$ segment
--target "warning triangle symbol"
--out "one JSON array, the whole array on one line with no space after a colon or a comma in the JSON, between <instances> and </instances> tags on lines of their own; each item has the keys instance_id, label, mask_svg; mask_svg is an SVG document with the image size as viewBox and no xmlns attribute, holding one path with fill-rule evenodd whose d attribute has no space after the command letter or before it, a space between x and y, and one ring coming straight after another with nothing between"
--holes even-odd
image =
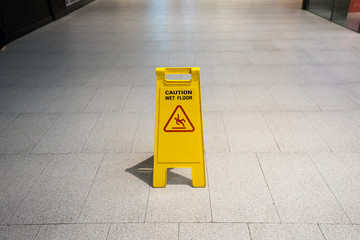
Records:
<instances>
[{"instance_id":1,"label":"warning triangle symbol","mask_svg":"<svg viewBox=\"0 0 360 240\"><path fill-rule=\"evenodd\" d=\"M165 132L193 132L195 129L192 123L185 112L181 105L178 105L170 117L165 126L164 129Z\"/></svg>"}]
</instances>

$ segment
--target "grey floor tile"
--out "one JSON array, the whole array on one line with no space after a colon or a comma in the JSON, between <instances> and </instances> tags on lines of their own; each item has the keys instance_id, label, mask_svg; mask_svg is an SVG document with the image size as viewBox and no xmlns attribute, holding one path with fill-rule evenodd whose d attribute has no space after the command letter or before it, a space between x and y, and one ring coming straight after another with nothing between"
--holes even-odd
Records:
<instances>
[{"instance_id":1,"label":"grey floor tile","mask_svg":"<svg viewBox=\"0 0 360 240\"><path fill-rule=\"evenodd\" d=\"M156 85L156 78L155 67L136 67L134 68L125 68L124 73L121 77L119 84L120 85L129 85L140 86L144 86L152 84Z\"/></svg>"},{"instance_id":2,"label":"grey floor tile","mask_svg":"<svg viewBox=\"0 0 360 240\"><path fill-rule=\"evenodd\" d=\"M84 111L85 112L118 112L122 111L131 88L130 86L121 86L113 87L115 86L111 87L102 87L98 88L96 92L91 99Z\"/></svg>"},{"instance_id":3,"label":"grey floor tile","mask_svg":"<svg viewBox=\"0 0 360 240\"><path fill-rule=\"evenodd\" d=\"M82 211L79 222L92 222L96 223L101 222L103 223L108 222L144 222L148 196L151 173L148 169L152 167L152 161L151 154L114 154L110 155L105 155L104 159L98 173L93 186Z\"/></svg>"},{"instance_id":4,"label":"grey floor tile","mask_svg":"<svg viewBox=\"0 0 360 240\"><path fill-rule=\"evenodd\" d=\"M159 51L160 43L160 41L149 41L145 42L140 42L136 45L135 52L155 52Z\"/></svg>"},{"instance_id":5,"label":"grey floor tile","mask_svg":"<svg viewBox=\"0 0 360 240\"><path fill-rule=\"evenodd\" d=\"M201 86L215 85L214 84L214 80L213 75L211 69L211 67L207 66L205 66L200 68L200 72Z\"/></svg>"},{"instance_id":6,"label":"grey floor tile","mask_svg":"<svg viewBox=\"0 0 360 240\"><path fill-rule=\"evenodd\" d=\"M254 49L254 50L259 51L271 51L280 50L269 40L266 41L262 40L251 40L250 43Z\"/></svg>"},{"instance_id":7,"label":"grey floor tile","mask_svg":"<svg viewBox=\"0 0 360 240\"><path fill-rule=\"evenodd\" d=\"M203 240L227 239L232 240L230 239L250 240L250 237L247 225L246 224L232 223L181 223L179 231L179 239L182 240L194 239Z\"/></svg>"},{"instance_id":8,"label":"grey floor tile","mask_svg":"<svg viewBox=\"0 0 360 240\"><path fill-rule=\"evenodd\" d=\"M96 113L73 113L69 114L62 114L56 121L46 134L33 150L34 153L79 153L84 146L91 132L100 116L100 114Z\"/></svg>"},{"instance_id":9,"label":"grey floor tile","mask_svg":"<svg viewBox=\"0 0 360 240\"><path fill-rule=\"evenodd\" d=\"M132 88L125 104L124 111L127 112L154 112L155 110L156 94L156 87L152 86L134 86Z\"/></svg>"},{"instance_id":10,"label":"grey floor tile","mask_svg":"<svg viewBox=\"0 0 360 240\"><path fill-rule=\"evenodd\" d=\"M244 78L242 74L237 66L229 66L215 65L217 66L212 66L211 69L213 74L214 82L215 85L235 85L244 84L245 82Z\"/></svg>"},{"instance_id":11,"label":"grey floor tile","mask_svg":"<svg viewBox=\"0 0 360 240\"><path fill-rule=\"evenodd\" d=\"M143 58L142 66L163 67L165 67L169 66L169 61L170 55L169 53L159 52L152 52L150 53L145 53L144 60Z\"/></svg>"},{"instance_id":12,"label":"grey floor tile","mask_svg":"<svg viewBox=\"0 0 360 240\"><path fill-rule=\"evenodd\" d=\"M66 87L74 86L72 87L79 86L84 86L88 82L90 78L95 72L95 68L92 68L81 67L77 68L69 68L56 80L58 81L54 81L52 85L55 86L68 86Z\"/></svg>"},{"instance_id":13,"label":"grey floor tile","mask_svg":"<svg viewBox=\"0 0 360 240\"><path fill-rule=\"evenodd\" d=\"M332 151L340 152L347 151L353 152L359 151L360 147L359 143L360 141L360 127L344 112L307 112L305 114L308 119L311 123L317 130L322 138L328 145Z\"/></svg>"},{"instance_id":14,"label":"grey floor tile","mask_svg":"<svg viewBox=\"0 0 360 240\"><path fill-rule=\"evenodd\" d=\"M325 111L328 110L350 110L358 108L359 106L334 85L308 85L302 87L305 92L312 98L321 109Z\"/></svg>"},{"instance_id":15,"label":"grey floor tile","mask_svg":"<svg viewBox=\"0 0 360 240\"><path fill-rule=\"evenodd\" d=\"M230 32L219 32L216 31L212 32L194 32L193 35L193 39L196 40L202 40L206 41L213 40L235 40L234 34Z\"/></svg>"},{"instance_id":16,"label":"grey floor tile","mask_svg":"<svg viewBox=\"0 0 360 240\"><path fill-rule=\"evenodd\" d=\"M122 42L117 42L114 46L112 50L112 52L123 54L124 53L129 53L134 51L137 50L137 46L138 42L134 41L124 41ZM137 52L141 53L142 52L147 48L145 47L142 49L139 48L139 50ZM154 48L153 44L149 45L149 46Z\"/></svg>"},{"instance_id":17,"label":"grey floor tile","mask_svg":"<svg viewBox=\"0 0 360 240\"><path fill-rule=\"evenodd\" d=\"M262 86L250 86L246 85L244 86L233 86L233 91L234 91L239 108L240 111L278 111L278 107L274 99L271 95L266 87Z\"/></svg>"},{"instance_id":18,"label":"grey floor tile","mask_svg":"<svg viewBox=\"0 0 360 240\"><path fill-rule=\"evenodd\" d=\"M97 171L103 158L103 154L84 154L78 155L70 154L55 155L49 163L34 186L20 206L12 219L12 223L23 224L65 223L72 223L76 222L84 204L91 187Z\"/></svg>"},{"instance_id":19,"label":"grey floor tile","mask_svg":"<svg viewBox=\"0 0 360 240\"><path fill-rule=\"evenodd\" d=\"M352 118L354 122L358 124L360 127L360 109L358 110L356 110L348 112L348 115Z\"/></svg>"},{"instance_id":20,"label":"grey floor tile","mask_svg":"<svg viewBox=\"0 0 360 240\"><path fill-rule=\"evenodd\" d=\"M278 152L279 150L276 143L274 138L270 131L264 118L261 113L244 113L228 112L223 114L224 123L230 147L230 152Z\"/></svg>"},{"instance_id":21,"label":"grey floor tile","mask_svg":"<svg viewBox=\"0 0 360 240\"><path fill-rule=\"evenodd\" d=\"M237 111L238 107L233 90L231 86L203 86L201 90L202 90L201 95L202 93L202 109L204 112L211 111Z\"/></svg>"},{"instance_id":22,"label":"grey floor tile","mask_svg":"<svg viewBox=\"0 0 360 240\"><path fill-rule=\"evenodd\" d=\"M324 239L320 230L316 224L267 224L269 223L258 224L254 223L249 225L251 236L253 240L285 240L289 239L298 240L316 240L314 239L322 240Z\"/></svg>"},{"instance_id":23,"label":"grey floor tile","mask_svg":"<svg viewBox=\"0 0 360 240\"><path fill-rule=\"evenodd\" d=\"M310 159L306 154L292 153L281 154L263 153L258 154L264 174L278 210L281 220L286 223L348 223L349 221L346 215L317 170Z\"/></svg>"},{"instance_id":24,"label":"grey floor tile","mask_svg":"<svg viewBox=\"0 0 360 240\"><path fill-rule=\"evenodd\" d=\"M58 114L22 114L13 121L5 130L0 133L0 153L6 154L13 153L27 153L31 152L36 145L43 137L58 117Z\"/></svg>"},{"instance_id":25,"label":"grey floor tile","mask_svg":"<svg viewBox=\"0 0 360 240\"><path fill-rule=\"evenodd\" d=\"M237 65L242 66L247 65L251 65L251 63L246 52L223 52L221 53L223 62L226 65Z\"/></svg>"},{"instance_id":26,"label":"grey floor tile","mask_svg":"<svg viewBox=\"0 0 360 240\"><path fill-rule=\"evenodd\" d=\"M169 62L169 66L178 67L190 67L195 66L195 56L194 52L181 52L177 53L171 53L170 56Z\"/></svg>"},{"instance_id":27,"label":"grey floor tile","mask_svg":"<svg viewBox=\"0 0 360 240\"><path fill-rule=\"evenodd\" d=\"M359 164L360 154L358 153L312 153L310 156L332 191L346 212L352 222L356 224L360 224L360 204L358 200L360 197L360 193L359 189L358 184L360 180L360 162Z\"/></svg>"},{"instance_id":28,"label":"grey floor tile","mask_svg":"<svg viewBox=\"0 0 360 240\"><path fill-rule=\"evenodd\" d=\"M184 40L193 40L193 33L188 33L181 32L177 33L173 33L173 39L181 41Z\"/></svg>"},{"instance_id":29,"label":"grey floor tile","mask_svg":"<svg viewBox=\"0 0 360 240\"><path fill-rule=\"evenodd\" d=\"M105 68L97 68L93 75L91 76L89 80L86 84L86 86L116 86L119 82L122 75L125 69L113 67L107 67Z\"/></svg>"},{"instance_id":30,"label":"grey floor tile","mask_svg":"<svg viewBox=\"0 0 360 240\"><path fill-rule=\"evenodd\" d=\"M321 224L320 227L324 236L327 240L355 240L359 239L360 233L360 226L358 225L343 225L325 224Z\"/></svg>"},{"instance_id":31,"label":"grey floor tile","mask_svg":"<svg viewBox=\"0 0 360 240\"><path fill-rule=\"evenodd\" d=\"M254 49L248 41L240 41L242 40L236 41L228 41L218 40L216 41L206 41L205 43L207 52L208 51L213 51L217 52L226 51L251 51Z\"/></svg>"},{"instance_id":32,"label":"grey floor tile","mask_svg":"<svg viewBox=\"0 0 360 240\"><path fill-rule=\"evenodd\" d=\"M360 105L360 83L354 83L352 84L342 84L339 86L338 87L349 97L355 102L359 105Z\"/></svg>"},{"instance_id":33,"label":"grey floor tile","mask_svg":"<svg viewBox=\"0 0 360 240\"><path fill-rule=\"evenodd\" d=\"M351 51L341 50L323 50L321 51L311 51L310 53L318 63L323 64L344 64L348 63L349 64L354 63L359 61L358 57Z\"/></svg>"},{"instance_id":34,"label":"grey floor tile","mask_svg":"<svg viewBox=\"0 0 360 240\"><path fill-rule=\"evenodd\" d=\"M137 128L135 137L131 152L153 152L154 150L154 144L155 122L155 114L153 113L142 113L140 119L139 124Z\"/></svg>"},{"instance_id":35,"label":"grey floor tile","mask_svg":"<svg viewBox=\"0 0 360 240\"><path fill-rule=\"evenodd\" d=\"M22 87L43 87L56 86L57 83L59 78L66 72L66 68L60 67L56 65L49 67L41 67L37 65L31 68L26 68L25 71L20 71L13 81L11 85ZM41 62L46 61L46 59L40 59L35 62Z\"/></svg>"},{"instance_id":36,"label":"grey floor tile","mask_svg":"<svg viewBox=\"0 0 360 240\"><path fill-rule=\"evenodd\" d=\"M299 68L307 77L310 81L310 83L316 84L323 83L332 83L336 82L336 78L334 74L331 72L327 66L317 65L303 65L305 66L300 66Z\"/></svg>"},{"instance_id":37,"label":"grey floor tile","mask_svg":"<svg viewBox=\"0 0 360 240\"><path fill-rule=\"evenodd\" d=\"M328 70L331 73L329 74L333 74L335 78L334 82L341 84L348 82L350 83L354 83L354 82L358 83L358 78L360 71L360 70L357 66L359 65L358 64L351 64L347 64L345 65L343 64L329 65Z\"/></svg>"},{"instance_id":38,"label":"grey floor tile","mask_svg":"<svg viewBox=\"0 0 360 240\"><path fill-rule=\"evenodd\" d=\"M51 159L51 155L5 155L0 157L0 162L1 166L0 173L0 187L2 196L0 199L0 224L9 224L12 216L20 205L46 166Z\"/></svg>"},{"instance_id":39,"label":"grey floor tile","mask_svg":"<svg viewBox=\"0 0 360 240\"><path fill-rule=\"evenodd\" d=\"M72 224L70 225L43 225L40 230L36 236L35 240L43 240L47 239L56 240L66 239L73 240L91 240L89 239L98 240L103 240L107 239L107 235L110 225L100 224L93 225L87 224Z\"/></svg>"},{"instance_id":40,"label":"grey floor tile","mask_svg":"<svg viewBox=\"0 0 360 240\"><path fill-rule=\"evenodd\" d=\"M67 87L61 92L49 106L46 110L45 112L82 112L86 107L90 101L96 90L96 88L94 87Z\"/></svg>"},{"instance_id":41,"label":"grey floor tile","mask_svg":"<svg viewBox=\"0 0 360 240\"><path fill-rule=\"evenodd\" d=\"M125 52L127 53L121 53L117 59L115 63L115 66L120 67L136 67L140 66L142 62L145 55L144 53L140 52L134 52L136 53L129 52L131 53Z\"/></svg>"},{"instance_id":42,"label":"grey floor tile","mask_svg":"<svg viewBox=\"0 0 360 240\"><path fill-rule=\"evenodd\" d=\"M159 50L161 52L179 52L183 50L183 42L181 41L161 41L160 47ZM186 49L184 48L185 51L191 51L191 49Z\"/></svg>"},{"instance_id":43,"label":"grey floor tile","mask_svg":"<svg viewBox=\"0 0 360 240\"><path fill-rule=\"evenodd\" d=\"M91 58L87 65L91 68L103 68L114 67L118 58L120 54L119 53L107 52L102 52L97 50L99 49L96 49L97 53L96 51L97 54ZM108 45L111 46L112 42ZM90 81L86 82L89 83L89 82Z\"/></svg>"},{"instance_id":44,"label":"grey floor tile","mask_svg":"<svg viewBox=\"0 0 360 240\"><path fill-rule=\"evenodd\" d=\"M196 61L196 65L200 67L207 66L215 66L222 65L223 63L221 55L219 53L205 52L196 52L195 55ZM204 46L204 43L199 43L199 46L196 46L195 49L189 48L185 45L186 42L184 42L184 46L182 47L188 51L198 51L200 50L195 50L199 47Z\"/></svg>"},{"instance_id":45,"label":"grey floor tile","mask_svg":"<svg viewBox=\"0 0 360 240\"><path fill-rule=\"evenodd\" d=\"M283 112L279 113L264 113L265 119L279 147L282 152L311 152L330 151L329 147L325 143L317 132L315 128L312 126L303 113L293 112Z\"/></svg>"},{"instance_id":46,"label":"grey floor tile","mask_svg":"<svg viewBox=\"0 0 360 240\"><path fill-rule=\"evenodd\" d=\"M20 88L9 88L5 87L7 88L0 88L0 112L2 112L19 99L26 93L26 89Z\"/></svg>"},{"instance_id":47,"label":"grey floor tile","mask_svg":"<svg viewBox=\"0 0 360 240\"><path fill-rule=\"evenodd\" d=\"M173 39L173 34L171 33L154 33L153 35L152 33L152 37L151 40L154 41L169 41Z\"/></svg>"},{"instance_id":48,"label":"grey floor tile","mask_svg":"<svg viewBox=\"0 0 360 240\"><path fill-rule=\"evenodd\" d=\"M277 103L279 107L280 110L285 111L300 111L319 110L319 108L313 100L309 97L306 94L299 86L292 86L286 85L288 86L272 86L268 88L271 94Z\"/></svg>"},{"instance_id":49,"label":"grey floor tile","mask_svg":"<svg viewBox=\"0 0 360 240\"><path fill-rule=\"evenodd\" d=\"M83 152L94 153L113 153L130 152L131 150L135 135L138 124L139 123L140 113L125 113L103 113L100 118L97 122L86 143L83 149Z\"/></svg>"},{"instance_id":50,"label":"grey floor tile","mask_svg":"<svg viewBox=\"0 0 360 240\"><path fill-rule=\"evenodd\" d=\"M17 113L39 113L44 112L47 108L54 100L60 93L64 88L54 87L56 88L27 88L26 91L21 98L16 101L7 108L4 112Z\"/></svg>"},{"instance_id":51,"label":"grey floor tile","mask_svg":"<svg viewBox=\"0 0 360 240\"><path fill-rule=\"evenodd\" d=\"M3 130L13 122L19 115L20 114L0 114L0 133Z\"/></svg>"},{"instance_id":52,"label":"grey floor tile","mask_svg":"<svg viewBox=\"0 0 360 240\"><path fill-rule=\"evenodd\" d=\"M248 57L253 65L279 65L279 64L274 57L272 51L269 51L265 49L263 49L264 51L260 51L250 52L248 53ZM260 46L254 46L256 50L256 48L259 48L264 47L264 48L268 47L264 44L257 44ZM258 45L253 43L252 43L252 45ZM262 50L262 49L258 49L261 50ZM271 50L270 48L269 50Z\"/></svg>"},{"instance_id":53,"label":"grey floor tile","mask_svg":"<svg viewBox=\"0 0 360 240\"><path fill-rule=\"evenodd\" d=\"M269 67L265 66L241 66L240 69L241 72L244 77L244 80L246 84L253 85L265 85L265 86L269 85L273 85L277 80L274 74L271 72Z\"/></svg>"},{"instance_id":54,"label":"grey floor tile","mask_svg":"<svg viewBox=\"0 0 360 240\"><path fill-rule=\"evenodd\" d=\"M182 48L183 46L183 50L188 51L198 52L202 52L206 50L205 41L201 40L196 40L198 41L192 40L184 40L183 43ZM197 54L196 57L196 62L198 66L201 63L207 63L209 62L204 62L207 61L203 58L201 57L204 55L200 54ZM203 62L204 59L205 61Z\"/></svg>"},{"instance_id":55,"label":"grey floor tile","mask_svg":"<svg viewBox=\"0 0 360 240\"><path fill-rule=\"evenodd\" d=\"M311 80L307 77L305 73L300 70L297 66L289 65L291 66L278 66L270 67L271 72L276 76L276 83L285 85L286 84L299 84L301 85L311 83Z\"/></svg>"},{"instance_id":56,"label":"grey floor tile","mask_svg":"<svg viewBox=\"0 0 360 240\"><path fill-rule=\"evenodd\" d=\"M228 152L229 150L229 145L226 134L223 120L222 115L220 112L204 112L203 115L203 122L204 142L205 152Z\"/></svg>"},{"instance_id":57,"label":"grey floor tile","mask_svg":"<svg viewBox=\"0 0 360 240\"><path fill-rule=\"evenodd\" d=\"M124 240L141 239L145 238L151 240L178 240L178 225L174 223L143 223L139 224L131 223L129 224L116 224L112 225L107 240Z\"/></svg>"},{"instance_id":58,"label":"grey floor tile","mask_svg":"<svg viewBox=\"0 0 360 240\"><path fill-rule=\"evenodd\" d=\"M213 222L278 222L279 219L274 205L259 164L255 154L214 153L206 153L209 179L209 185L213 218Z\"/></svg>"},{"instance_id":59,"label":"grey floor tile","mask_svg":"<svg viewBox=\"0 0 360 240\"><path fill-rule=\"evenodd\" d=\"M40 226L32 225L14 225L10 226L0 226L0 239L6 240L19 239L34 239L38 232L40 228Z\"/></svg>"},{"instance_id":60,"label":"grey floor tile","mask_svg":"<svg viewBox=\"0 0 360 240\"><path fill-rule=\"evenodd\" d=\"M175 185L179 182L177 180L174 185L170 183L170 174L168 174L168 183L166 188L150 188L146 218L146 222L211 222L211 212L208 188L193 188L192 186L185 185ZM191 185L191 181L187 183Z\"/></svg>"},{"instance_id":61,"label":"grey floor tile","mask_svg":"<svg viewBox=\"0 0 360 240\"><path fill-rule=\"evenodd\" d=\"M303 65L307 63L307 60L301 52L297 52L292 50L288 51L274 51L273 54L274 59L280 64L278 65Z\"/></svg>"}]
</instances>

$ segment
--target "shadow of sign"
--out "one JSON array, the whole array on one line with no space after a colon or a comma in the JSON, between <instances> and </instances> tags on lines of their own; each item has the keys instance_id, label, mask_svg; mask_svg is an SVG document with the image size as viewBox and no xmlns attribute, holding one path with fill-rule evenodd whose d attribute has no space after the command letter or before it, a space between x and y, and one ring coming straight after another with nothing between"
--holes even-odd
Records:
<instances>
[{"instance_id":1,"label":"shadow of sign","mask_svg":"<svg viewBox=\"0 0 360 240\"><path fill-rule=\"evenodd\" d=\"M150 186L152 186L152 182L153 166L154 156L152 156L130 168L128 168L124 171L133 175ZM171 185L187 185L192 186L192 180L186 177L175 172L173 168L169 168L168 171L167 179L167 183Z\"/></svg>"}]
</instances>

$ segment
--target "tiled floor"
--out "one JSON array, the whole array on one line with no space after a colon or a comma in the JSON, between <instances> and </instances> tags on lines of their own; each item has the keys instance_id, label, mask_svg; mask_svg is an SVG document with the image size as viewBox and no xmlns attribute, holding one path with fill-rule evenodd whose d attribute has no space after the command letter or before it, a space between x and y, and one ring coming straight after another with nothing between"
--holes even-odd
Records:
<instances>
[{"instance_id":1,"label":"tiled floor","mask_svg":"<svg viewBox=\"0 0 360 240\"><path fill-rule=\"evenodd\" d=\"M360 35L300 9L301 0L195 0L189 1L167 0L98 0L75 12L9 44L6 51L0 55L0 239L212 239L354 239L360 238ZM207 172L207 187L199 189L191 188L191 172L187 169L171 169L168 175L168 186L164 189L151 188L154 135L155 87L155 68L168 66L201 66L203 119Z\"/></svg>"}]
</instances>

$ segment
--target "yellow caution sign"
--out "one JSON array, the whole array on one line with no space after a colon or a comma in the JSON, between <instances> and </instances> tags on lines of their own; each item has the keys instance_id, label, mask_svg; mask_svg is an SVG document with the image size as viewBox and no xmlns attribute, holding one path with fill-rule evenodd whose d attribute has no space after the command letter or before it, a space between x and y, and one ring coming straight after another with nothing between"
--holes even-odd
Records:
<instances>
[{"instance_id":1,"label":"yellow caution sign","mask_svg":"<svg viewBox=\"0 0 360 240\"><path fill-rule=\"evenodd\" d=\"M167 168L192 168L193 187L205 187L206 183L205 176L204 148L203 141L202 113L201 106L200 78L200 68L156 68L157 79L156 108L154 164L153 183L153 187L165 187L167 180ZM166 79L166 74L191 74L192 78L189 80L170 80Z\"/></svg>"}]
</instances>

